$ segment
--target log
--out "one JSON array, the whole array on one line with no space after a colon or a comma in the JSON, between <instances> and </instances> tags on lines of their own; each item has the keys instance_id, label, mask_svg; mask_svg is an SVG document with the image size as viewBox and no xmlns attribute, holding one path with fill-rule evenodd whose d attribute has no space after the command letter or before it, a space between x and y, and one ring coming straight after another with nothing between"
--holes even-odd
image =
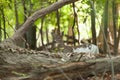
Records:
<instances>
[{"instance_id":1,"label":"log","mask_svg":"<svg viewBox=\"0 0 120 80\"><path fill-rule=\"evenodd\" d=\"M43 51L32 51L23 49L19 50L14 50L7 49L3 50L0 50L0 79L7 80L27 80L69 80L67 79L73 80L80 79L78 80L86 79L90 76L92 75L92 76L104 73L105 71L111 73L111 62L113 61L114 66L114 70L116 73L120 71L120 67L119 69L120 63L120 56L112 57L110 58L108 57L96 59L90 59L83 62L79 61L80 62L63 62L59 56L59 58L53 57L53 54L49 52Z\"/></svg>"}]
</instances>

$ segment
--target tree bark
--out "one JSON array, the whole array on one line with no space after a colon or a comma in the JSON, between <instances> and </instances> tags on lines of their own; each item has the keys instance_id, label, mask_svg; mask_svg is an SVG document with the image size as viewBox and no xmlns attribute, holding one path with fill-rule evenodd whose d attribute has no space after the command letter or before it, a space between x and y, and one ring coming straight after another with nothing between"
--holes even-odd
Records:
<instances>
[{"instance_id":1,"label":"tree bark","mask_svg":"<svg viewBox=\"0 0 120 80\"><path fill-rule=\"evenodd\" d=\"M2 20L0 20L0 43L2 40ZM0 18L2 17L1 15Z\"/></svg>"},{"instance_id":2,"label":"tree bark","mask_svg":"<svg viewBox=\"0 0 120 80\"><path fill-rule=\"evenodd\" d=\"M81 80L85 79L86 80L87 78L88 77L96 75L96 76L100 74L105 75L102 73L106 72L107 74L107 72L111 73L111 64L113 60L114 69L116 74L120 72L120 67L119 69L120 63L120 56L108 58L90 59L88 59L84 62L63 62L60 57L55 57L55 55L48 52L35 52L27 50L20 50L22 51L16 50L10 50L6 49L3 51L4 50L0 50L0 72L0 79L5 80ZM26 54L27 53L29 54ZM72 60L72 57L71 58ZM13 79L14 78L16 79Z\"/></svg>"},{"instance_id":3,"label":"tree bark","mask_svg":"<svg viewBox=\"0 0 120 80\"><path fill-rule=\"evenodd\" d=\"M94 1L90 1L91 13L91 25L92 37L92 43L96 45L96 27L95 24L96 26L95 22L96 24L95 20L95 16L94 3L96 1L92 0Z\"/></svg>"},{"instance_id":4,"label":"tree bark","mask_svg":"<svg viewBox=\"0 0 120 80\"><path fill-rule=\"evenodd\" d=\"M19 25L19 20L17 7L17 2L18 1L14 0L14 5L15 17L16 20L15 21L16 25L15 26L17 30L20 26Z\"/></svg>"},{"instance_id":5,"label":"tree bark","mask_svg":"<svg viewBox=\"0 0 120 80\"><path fill-rule=\"evenodd\" d=\"M5 18L4 7L2 7L1 11L3 22L3 27L4 35L4 39L6 39L6 19Z\"/></svg>"}]
</instances>

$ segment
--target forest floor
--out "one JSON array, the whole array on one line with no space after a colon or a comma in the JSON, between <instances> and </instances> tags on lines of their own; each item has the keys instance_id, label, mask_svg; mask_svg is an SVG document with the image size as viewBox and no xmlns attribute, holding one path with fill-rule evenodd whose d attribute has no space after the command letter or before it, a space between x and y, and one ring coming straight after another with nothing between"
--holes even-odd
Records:
<instances>
[{"instance_id":1,"label":"forest floor","mask_svg":"<svg viewBox=\"0 0 120 80\"><path fill-rule=\"evenodd\" d=\"M70 53L65 56L60 52L50 53L52 52L46 51L38 51L19 48L14 49L10 48L2 49L1 47L0 52L0 79L3 80L120 80L120 67L119 69L120 63L120 56L109 56L99 55L95 58L83 59L82 61L83 54L81 55L72 55L72 56L68 58L67 56L75 53Z\"/></svg>"}]
</instances>

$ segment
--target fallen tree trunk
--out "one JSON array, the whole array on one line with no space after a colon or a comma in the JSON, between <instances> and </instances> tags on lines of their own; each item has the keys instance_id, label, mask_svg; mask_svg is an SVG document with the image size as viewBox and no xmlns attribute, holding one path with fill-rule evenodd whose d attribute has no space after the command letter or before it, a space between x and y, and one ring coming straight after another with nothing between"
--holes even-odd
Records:
<instances>
[{"instance_id":1,"label":"fallen tree trunk","mask_svg":"<svg viewBox=\"0 0 120 80\"><path fill-rule=\"evenodd\" d=\"M113 61L114 65L114 69L116 73L120 71L120 67L119 69L120 63L120 56L109 58L105 58L95 59L87 60L84 62L64 62L59 58L53 57L54 54L47 52L37 52L25 50L20 50L22 51L16 50L11 50L5 49L7 50L0 50L0 79L7 80L42 80L73 80L80 79L78 80L85 79L91 75L95 75L101 74L105 72L107 72L111 73L111 61Z\"/></svg>"}]
</instances>

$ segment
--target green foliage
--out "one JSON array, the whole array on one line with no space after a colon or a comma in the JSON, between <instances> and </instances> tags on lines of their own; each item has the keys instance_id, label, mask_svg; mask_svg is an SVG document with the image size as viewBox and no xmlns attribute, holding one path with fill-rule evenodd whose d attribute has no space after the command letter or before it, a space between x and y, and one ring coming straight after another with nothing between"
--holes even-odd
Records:
<instances>
[{"instance_id":1,"label":"green foliage","mask_svg":"<svg viewBox=\"0 0 120 80\"><path fill-rule=\"evenodd\" d=\"M0 7L4 7L9 6L7 5L11 2L8 0L0 0Z\"/></svg>"},{"instance_id":2,"label":"green foliage","mask_svg":"<svg viewBox=\"0 0 120 80\"><path fill-rule=\"evenodd\" d=\"M81 31L81 35L84 37L91 37L91 33L90 26L91 25L90 20L90 10L91 12L90 4L90 0L81 0L75 3L75 10L78 16L78 24L82 30ZM15 28L15 15L14 4L14 0L0 0L0 8L3 8L5 10L6 22L7 33L11 33L9 35L11 36L12 35L14 31L11 27ZM60 26L62 32L63 30L65 35L66 33L67 35L68 27L73 26L74 19L74 15L73 8L72 4L64 6L60 10L59 8L60 20ZM31 15L36 11L39 9L46 7L53 3L57 1L57 0L25 0L26 5L25 3L25 5L27 10L27 12L31 11ZM46 31L46 27L49 28L49 32L56 27L57 27L57 21L56 12L53 12L45 16L43 27L43 30ZM100 22L102 17L104 5L106 0L95 0L95 11L97 16L98 16L99 20ZM22 24L24 23L24 16L26 16L23 11L23 6L21 0L16 0L17 7L19 20L19 23ZM39 30L41 26L41 19L37 19L39 20L35 21L35 25L37 25L37 33L39 33ZM96 23L97 31L100 31L97 29L99 29L98 27L99 25L97 21ZM77 27L75 24L75 34L77 34ZM118 2L119 2L119 0L115 0ZM31 3L29 2L31 1ZM9 21L9 25L8 23ZM28 18L28 15L27 16ZM3 24L2 25L3 27ZM10 26L11 25L13 26Z\"/></svg>"},{"instance_id":3,"label":"green foliage","mask_svg":"<svg viewBox=\"0 0 120 80\"><path fill-rule=\"evenodd\" d=\"M120 3L120 0L115 0L116 3Z\"/></svg>"}]
</instances>

